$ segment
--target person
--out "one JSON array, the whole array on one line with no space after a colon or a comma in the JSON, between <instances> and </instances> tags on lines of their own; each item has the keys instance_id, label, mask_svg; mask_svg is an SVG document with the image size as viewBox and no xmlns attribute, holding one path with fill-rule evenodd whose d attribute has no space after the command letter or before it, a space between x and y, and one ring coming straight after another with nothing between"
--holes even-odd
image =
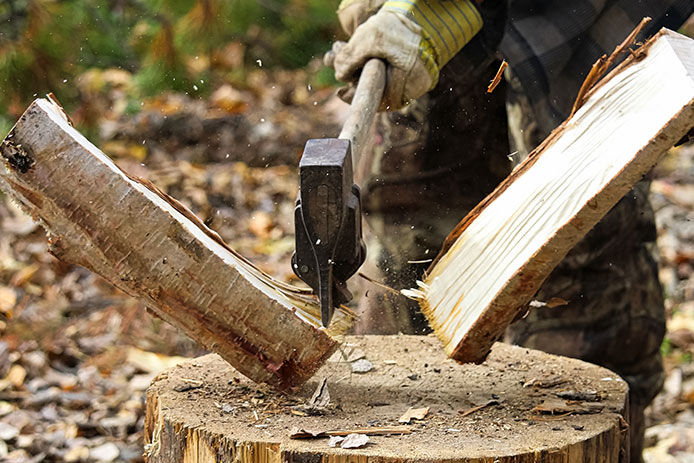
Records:
<instances>
[{"instance_id":1,"label":"person","mask_svg":"<svg viewBox=\"0 0 694 463\"><path fill-rule=\"evenodd\" d=\"M652 18L641 36L647 38L663 26L676 30L694 12L694 2L687 0L518 0L503 1L437 0L342 0L336 15L350 40L336 43L326 57L339 80L353 83L367 58L378 57L387 61L387 79L382 112L376 120L376 142L361 156L367 173L361 180L364 216L371 232L368 248L387 285L396 288L413 288L449 231L570 113L575 96L593 63L624 40L645 15ZM656 235L653 211L648 200L649 180L640 181L579 243L545 281L535 298L543 302L557 296L569 303L563 308L533 310L507 330L507 340L516 344L576 358L607 367L621 375L629 383L631 460L642 462L644 409L662 387L664 377L660 348L665 330L664 303L653 252ZM357 333L426 333L429 329L415 302L370 288L360 302ZM501 57L510 63L503 80L491 94L486 87L499 67Z\"/></svg>"}]
</instances>

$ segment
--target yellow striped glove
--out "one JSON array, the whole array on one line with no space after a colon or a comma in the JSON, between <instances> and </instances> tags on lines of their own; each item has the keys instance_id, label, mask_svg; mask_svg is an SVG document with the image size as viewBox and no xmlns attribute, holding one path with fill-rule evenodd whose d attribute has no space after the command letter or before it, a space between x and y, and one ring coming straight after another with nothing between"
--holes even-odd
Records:
<instances>
[{"instance_id":1,"label":"yellow striped glove","mask_svg":"<svg viewBox=\"0 0 694 463\"><path fill-rule=\"evenodd\" d=\"M369 58L382 58L388 62L386 89L383 105L389 109L398 109L432 89L437 83L440 69L482 28L482 18L470 0L387 0L378 12L356 28L348 43L336 42L333 46L333 56L325 60L334 67L337 79L348 82L355 81L362 66Z\"/></svg>"}]
</instances>

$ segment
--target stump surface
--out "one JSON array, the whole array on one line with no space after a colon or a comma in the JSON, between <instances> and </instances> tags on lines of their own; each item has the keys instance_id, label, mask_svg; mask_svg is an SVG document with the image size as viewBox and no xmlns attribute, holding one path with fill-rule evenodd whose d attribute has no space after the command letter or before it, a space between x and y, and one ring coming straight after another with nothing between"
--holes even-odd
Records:
<instances>
[{"instance_id":1,"label":"stump surface","mask_svg":"<svg viewBox=\"0 0 694 463\"><path fill-rule=\"evenodd\" d=\"M408 336L349 336L342 347L308 384L294 394L281 394L268 387L250 382L216 355L207 355L184 363L158 376L148 390L145 429L145 456L150 463L169 462L203 463L221 461L248 462L412 462L416 461L503 462L623 462L628 448L628 433L622 417L627 415L627 385L614 372L584 362L498 343L483 365L460 365L446 357L437 338ZM370 444L360 449L330 448L328 438L290 439L291 430L326 431L402 426L398 420L410 407L430 409L425 418L406 425L413 431L406 435L370 436ZM317 416L310 406L311 396L325 377L331 401ZM353 372L354 360L360 357L373 363L373 370L361 374ZM585 400L566 400L574 395Z\"/></svg>"}]
</instances>

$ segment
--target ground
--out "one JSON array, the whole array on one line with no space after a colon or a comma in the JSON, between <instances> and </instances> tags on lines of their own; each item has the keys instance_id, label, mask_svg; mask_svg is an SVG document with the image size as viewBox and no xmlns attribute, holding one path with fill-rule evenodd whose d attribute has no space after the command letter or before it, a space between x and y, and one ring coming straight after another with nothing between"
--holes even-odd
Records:
<instances>
[{"instance_id":1,"label":"ground","mask_svg":"<svg viewBox=\"0 0 694 463\"><path fill-rule=\"evenodd\" d=\"M150 316L143 306L84 269L63 264L46 252L45 234L6 197L0 196L0 389L0 459L13 462L142 461L144 392L151 379L163 368L204 351L173 328ZM144 102L138 115L127 116L118 110L120 86L127 75L105 71L98 78L111 82L111 91L92 98L92 109L103 115L98 123L100 146L131 174L147 178L191 208L229 244L266 271L284 280L296 281L288 265L293 246L293 209L297 188L296 167L305 139L335 135L345 107L328 90L312 90L303 71L258 73L244 90L225 85L205 99L195 99L183 94L169 94ZM668 375L665 387L648 412L647 461L694 461L694 202L694 145L673 149L655 170L652 197L659 229L658 249L669 320L668 335L663 347Z\"/></svg>"}]
</instances>

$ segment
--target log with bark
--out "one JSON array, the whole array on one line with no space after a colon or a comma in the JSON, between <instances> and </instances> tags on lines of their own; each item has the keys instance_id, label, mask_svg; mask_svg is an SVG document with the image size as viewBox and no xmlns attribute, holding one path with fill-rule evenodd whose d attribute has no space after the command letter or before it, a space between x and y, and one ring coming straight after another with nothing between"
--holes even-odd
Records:
<instances>
[{"instance_id":1,"label":"log with bark","mask_svg":"<svg viewBox=\"0 0 694 463\"><path fill-rule=\"evenodd\" d=\"M446 358L437 340L431 336L384 336L346 337L344 351L336 353L296 395L290 396L274 392L243 379L214 354L188 361L156 378L147 392L145 427L145 458L148 463L277 462L372 462L391 463L424 462L513 463L548 462L577 463L590 462L613 463L629 461L629 434L624 419L627 415L627 383L608 370L584 362L498 343L484 365L460 364ZM368 436L368 443L358 448L341 448L345 441L335 442L351 433ZM373 364L373 369L355 367L361 362Z\"/></svg>"},{"instance_id":2,"label":"log with bark","mask_svg":"<svg viewBox=\"0 0 694 463\"><path fill-rule=\"evenodd\" d=\"M142 299L153 312L223 358L249 378L283 389L300 385L310 377L337 348L338 342L333 338L350 328L353 316L347 309L339 309L329 329L321 328L319 306L311 292L284 284L263 273L229 247L187 209L146 181L128 176L105 155L72 127L61 107L51 100L39 99L30 106L0 146L0 187L19 202L22 207L44 226L49 235L50 251L58 258L90 269L130 295Z\"/></svg>"},{"instance_id":3,"label":"log with bark","mask_svg":"<svg viewBox=\"0 0 694 463\"><path fill-rule=\"evenodd\" d=\"M663 29L592 88L578 103L576 112L560 126L484 200L465 217L447 239L443 249L428 271L419 288L405 293L420 300L423 310L436 334L443 342L448 355L460 361L479 362L484 359L494 341L500 337L509 323L523 311L544 280L567 253L652 167L664 153L694 126L694 40L668 30Z\"/></svg>"}]
</instances>

